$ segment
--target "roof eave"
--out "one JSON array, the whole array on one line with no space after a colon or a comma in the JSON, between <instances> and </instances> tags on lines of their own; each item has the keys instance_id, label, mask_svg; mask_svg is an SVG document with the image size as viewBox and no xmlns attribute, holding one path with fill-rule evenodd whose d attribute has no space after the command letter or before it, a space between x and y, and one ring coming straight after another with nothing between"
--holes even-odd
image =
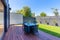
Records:
<instances>
[{"instance_id":1,"label":"roof eave","mask_svg":"<svg viewBox=\"0 0 60 40\"><path fill-rule=\"evenodd\" d=\"M7 6L5 0L1 0L1 1L3 5L3 6Z\"/></svg>"}]
</instances>

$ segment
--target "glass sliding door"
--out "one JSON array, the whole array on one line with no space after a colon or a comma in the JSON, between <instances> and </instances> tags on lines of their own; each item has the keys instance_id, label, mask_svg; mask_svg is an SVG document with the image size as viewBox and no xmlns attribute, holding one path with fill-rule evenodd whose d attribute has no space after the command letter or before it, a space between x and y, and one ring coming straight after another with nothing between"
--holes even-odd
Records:
<instances>
[{"instance_id":1,"label":"glass sliding door","mask_svg":"<svg viewBox=\"0 0 60 40\"><path fill-rule=\"evenodd\" d=\"M1 40L4 30L4 8L2 3L1 0L0 1L0 40Z\"/></svg>"}]
</instances>

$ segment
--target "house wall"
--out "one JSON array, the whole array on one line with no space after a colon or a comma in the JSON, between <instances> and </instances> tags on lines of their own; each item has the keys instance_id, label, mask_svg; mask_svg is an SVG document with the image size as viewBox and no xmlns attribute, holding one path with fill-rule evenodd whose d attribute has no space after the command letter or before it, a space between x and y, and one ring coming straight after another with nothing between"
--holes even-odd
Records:
<instances>
[{"instance_id":1,"label":"house wall","mask_svg":"<svg viewBox=\"0 0 60 40\"><path fill-rule=\"evenodd\" d=\"M1 0L0 1L0 12L4 12L3 11L4 8L2 3Z\"/></svg>"}]
</instances>

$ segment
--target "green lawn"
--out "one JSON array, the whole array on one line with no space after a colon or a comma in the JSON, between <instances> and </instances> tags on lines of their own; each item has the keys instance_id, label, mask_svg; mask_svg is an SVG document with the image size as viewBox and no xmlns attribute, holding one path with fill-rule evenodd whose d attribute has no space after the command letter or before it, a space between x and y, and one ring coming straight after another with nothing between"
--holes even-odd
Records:
<instances>
[{"instance_id":1,"label":"green lawn","mask_svg":"<svg viewBox=\"0 0 60 40\"><path fill-rule=\"evenodd\" d=\"M41 30L50 34L56 36L60 38L60 27L56 26L52 26L44 24L39 24L38 28L40 29L38 30Z\"/></svg>"}]
</instances>

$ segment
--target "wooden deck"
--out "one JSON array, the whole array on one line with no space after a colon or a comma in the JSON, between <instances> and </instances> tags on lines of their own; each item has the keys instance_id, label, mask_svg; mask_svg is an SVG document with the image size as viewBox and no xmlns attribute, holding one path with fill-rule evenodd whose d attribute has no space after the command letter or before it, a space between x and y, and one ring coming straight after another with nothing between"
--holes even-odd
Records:
<instances>
[{"instance_id":1,"label":"wooden deck","mask_svg":"<svg viewBox=\"0 0 60 40\"><path fill-rule=\"evenodd\" d=\"M40 38L35 35L29 34L25 34L23 30L23 27L21 26L11 26L8 30L8 31L5 36L3 40L42 40Z\"/></svg>"}]
</instances>

